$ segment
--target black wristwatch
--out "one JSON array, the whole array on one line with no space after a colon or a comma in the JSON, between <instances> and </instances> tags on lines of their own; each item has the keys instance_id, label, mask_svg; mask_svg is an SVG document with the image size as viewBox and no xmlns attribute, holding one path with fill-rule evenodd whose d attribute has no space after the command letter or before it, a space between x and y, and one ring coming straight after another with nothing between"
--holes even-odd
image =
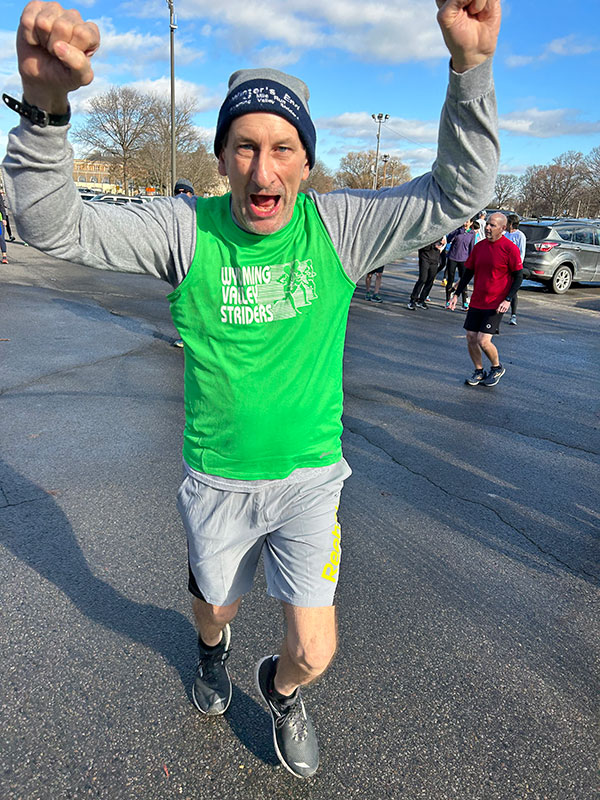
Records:
<instances>
[{"instance_id":1,"label":"black wristwatch","mask_svg":"<svg viewBox=\"0 0 600 800\"><path fill-rule=\"evenodd\" d=\"M70 104L66 113L61 115L51 114L27 102L24 97L19 101L4 93L3 92L2 97L5 104L12 110L29 120L32 124L40 127L55 126L64 126L69 123L71 116Z\"/></svg>"}]
</instances>

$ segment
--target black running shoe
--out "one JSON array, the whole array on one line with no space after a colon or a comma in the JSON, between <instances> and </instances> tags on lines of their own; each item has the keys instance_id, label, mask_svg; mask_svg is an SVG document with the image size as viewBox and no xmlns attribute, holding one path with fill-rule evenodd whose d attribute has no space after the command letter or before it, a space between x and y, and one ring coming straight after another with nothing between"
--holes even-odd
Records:
<instances>
[{"instance_id":1,"label":"black running shoe","mask_svg":"<svg viewBox=\"0 0 600 800\"><path fill-rule=\"evenodd\" d=\"M416 307L422 309L428 309L428 305L423 301L417 301L416 303Z\"/></svg>"},{"instance_id":2,"label":"black running shoe","mask_svg":"<svg viewBox=\"0 0 600 800\"><path fill-rule=\"evenodd\" d=\"M491 367L485 378L482 382L482 385L488 387L492 387L496 385L499 381L501 377L505 374L505 369L501 364L495 367Z\"/></svg>"},{"instance_id":3,"label":"black running shoe","mask_svg":"<svg viewBox=\"0 0 600 800\"><path fill-rule=\"evenodd\" d=\"M312 722L306 711L298 689L286 703L279 703L272 695L273 683L278 657L274 654L259 661L256 668L256 683L258 690L268 707L272 717L274 746L278 757L284 767L296 777L307 778L315 773L319 764L319 750L316 732Z\"/></svg>"},{"instance_id":4,"label":"black running shoe","mask_svg":"<svg viewBox=\"0 0 600 800\"><path fill-rule=\"evenodd\" d=\"M465 383L471 386L475 386L481 384L486 378L486 374L483 369L479 369L474 371L471 376L470 376L465 379Z\"/></svg>"},{"instance_id":5,"label":"black running shoe","mask_svg":"<svg viewBox=\"0 0 600 800\"><path fill-rule=\"evenodd\" d=\"M226 625L224 629L221 642L214 650L209 651L205 650L202 641L198 641L199 662L192 692L193 702L200 712L207 715L219 715L224 714L230 704L232 693L232 686L230 677L225 663L229 656L231 635L230 626Z\"/></svg>"},{"instance_id":6,"label":"black running shoe","mask_svg":"<svg viewBox=\"0 0 600 800\"><path fill-rule=\"evenodd\" d=\"M407 308L412 311L412 310L416 310L417 305L412 300L407 304Z\"/></svg>"}]
</instances>

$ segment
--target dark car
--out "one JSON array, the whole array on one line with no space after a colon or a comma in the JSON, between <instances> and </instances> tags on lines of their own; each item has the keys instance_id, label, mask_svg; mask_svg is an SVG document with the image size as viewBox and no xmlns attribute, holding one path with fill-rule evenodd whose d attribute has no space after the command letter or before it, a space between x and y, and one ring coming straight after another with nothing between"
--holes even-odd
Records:
<instances>
[{"instance_id":1,"label":"dark car","mask_svg":"<svg viewBox=\"0 0 600 800\"><path fill-rule=\"evenodd\" d=\"M531 272L530 279L547 285L555 293L562 294L569 289L573 281L600 281L600 220L556 219L522 220L519 227L527 239L524 266Z\"/></svg>"}]
</instances>

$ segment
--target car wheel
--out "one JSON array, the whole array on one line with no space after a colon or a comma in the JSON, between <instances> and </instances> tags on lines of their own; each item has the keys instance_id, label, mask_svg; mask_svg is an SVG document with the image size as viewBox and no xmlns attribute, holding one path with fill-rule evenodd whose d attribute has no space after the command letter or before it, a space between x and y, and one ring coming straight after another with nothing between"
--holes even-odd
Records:
<instances>
[{"instance_id":1,"label":"car wheel","mask_svg":"<svg viewBox=\"0 0 600 800\"><path fill-rule=\"evenodd\" d=\"M558 268L554 274L551 281L551 288L554 293L561 294L566 292L570 287L572 282L573 274L569 266L563 265Z\"/></svg>"}]
</instances>

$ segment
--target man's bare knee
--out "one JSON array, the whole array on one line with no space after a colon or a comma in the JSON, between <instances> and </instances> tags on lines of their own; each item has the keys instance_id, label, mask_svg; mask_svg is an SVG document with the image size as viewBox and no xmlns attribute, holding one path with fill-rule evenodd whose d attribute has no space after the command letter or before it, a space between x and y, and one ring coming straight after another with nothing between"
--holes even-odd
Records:
<instances>
[{"instance_id":1,"label":"man's bare knee","mask_svg":"<svg viewBox=\"0 0 600 800\"><path fill-rule=\"evenodd\" d=\"M331 662L336 652L336 643L335 638L332 640L328 639L324 640L315 640L305 643L299 641L291 642L288 641L288 651L291 659L303 670L313 678L322 674L327 668Z\"/></svg>"},{"instance_id":2,"label":"man's bare knee","mask_svg":"<svg viewBox=\"0 0 600 800\"><path fill-rule=\"evenodd\" d=\"M208 603L200 598L194 597L192 603L195 616L201 619L206 623L213 625L220 628L231 622L237 613L240 602L239 600L230 605L224 606L218 606Z\"/></svg>"}]
</instances>

